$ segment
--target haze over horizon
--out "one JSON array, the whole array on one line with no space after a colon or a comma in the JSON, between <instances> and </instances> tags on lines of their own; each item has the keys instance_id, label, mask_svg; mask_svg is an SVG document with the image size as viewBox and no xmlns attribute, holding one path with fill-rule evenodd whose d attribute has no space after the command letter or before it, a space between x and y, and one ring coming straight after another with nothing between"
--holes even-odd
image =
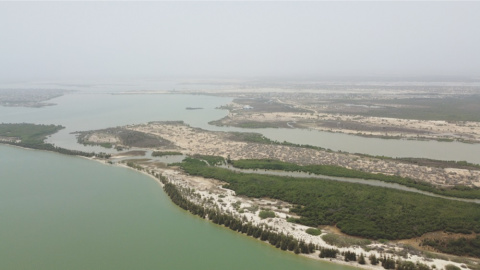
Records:
<instances>
[{"instance_id":1,"label":"haze over horizon","mask_svg":"<svg viewBox=\"0 0 480 270\"><path fill-rule=\"evenodd\" d=\"M182 77L208 78L223 77L235 78L244 77L360 77L364 76L383 77L432 77L439 76L480 77L480 2L187 2L0 2L0 82L24 80L41 80L60 79L65 80Z\"/></svg>"}]
</instances>

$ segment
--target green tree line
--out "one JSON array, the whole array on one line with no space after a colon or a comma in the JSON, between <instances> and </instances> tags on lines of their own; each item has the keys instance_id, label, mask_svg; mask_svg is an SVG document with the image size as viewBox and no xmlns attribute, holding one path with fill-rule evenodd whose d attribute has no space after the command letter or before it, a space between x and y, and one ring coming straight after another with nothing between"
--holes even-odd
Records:
<instances>
[{"instance_id":1,"label":"green tree line","mask_svg":"<svg viewBox=\"0 0 480 270\"><path fill-rule=\"evenodd\" d=\"M64 127L57 125L42 125L26 123L3 124L3 122L0 126L0 136L14 138L20 140L19 142L15 141L2 141L2 143L18 146L26 148L56 152L63 154L90 157L96 156L103 158L109 158L111 155L103 153L87 152L62 148L49 143L44 142L47 136L51 135L64 128Z\"/></svg>"},{"instance_id":2,"label":"green tree line","mask_svg":"<svg viewBox=\"0 0 480 270\"><path fill-rule=\"evenodd\" d=\"M474 238L467 238L463 237L456 239L431 239L427 238L422 241L422 245L430 246L436 249L441 252L452 254L460 256L468 256L473 257L480 258L480 236L478 235Z\"/></svg>"},{"instance_id":3,"label":"green tree line","mask_svg":"<svg viewBox=\"0 0 480 270\"><path fill-rule=\"evenodd\" d=\"M438 188L426 182L403 177L390 175L371 173L361 171L332 165L307 165L303 166L292 163L269 159L243 159L231 161L231 163L234 167L242 169L261 169L272 170L289 171L293 172L295 171L329 176L366 179L377 180L391 183L395 183L440 195L453 197L475 199L480 199L480 188L473 188L461 186L450 188Z\"/></svg>"},{"instance_id":4,"label":"green tree line","mask_svg":"<svg viewBox=\"0 0 480 270\"><path fill-rule=\"evenodd\" d=\"M442 230L461 233L480 232L480 207L475 204L436 198L420 194L385 188L368 186L359 184L308 178L298 178L256 174L236 173L224 168L212 167L199 160L187 158L180 165L188 174L217 179L226 182L225 188L233 190L239 195L258 198L265 197L277 199L291 203L295 205L290 211L302 216L294 222L313 227L321 225L336 225L346 234L374 239L402 239L416 237L428 232Z\"/></svg>"}]
</instances>

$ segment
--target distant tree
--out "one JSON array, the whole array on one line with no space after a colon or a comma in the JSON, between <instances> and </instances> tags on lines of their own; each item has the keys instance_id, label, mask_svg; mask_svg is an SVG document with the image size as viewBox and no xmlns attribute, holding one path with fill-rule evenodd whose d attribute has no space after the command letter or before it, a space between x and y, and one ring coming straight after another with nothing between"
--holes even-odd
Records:
<instances>
[{"instance_id":1,"label":"distant tree","mask_svg":"<svg viewBox=\"0 0 480 270\"><path fill-rule=\"evenodd\" d=\"M378 260L375 254L371 254L369 257L370 262L372 265L376 265L378 264Z\"/></svg>"},{"instance_id":2,"label":"distant tree","mask_svg":"<svg viewBox=\"0 0 480 270\"><path fill-rule=\"evenodd\" d=\"M363 254L364 253L360 254L359 258L358 259L358 263L362 265L366 264L365 258Z\"/></svg>"}]
</instances>

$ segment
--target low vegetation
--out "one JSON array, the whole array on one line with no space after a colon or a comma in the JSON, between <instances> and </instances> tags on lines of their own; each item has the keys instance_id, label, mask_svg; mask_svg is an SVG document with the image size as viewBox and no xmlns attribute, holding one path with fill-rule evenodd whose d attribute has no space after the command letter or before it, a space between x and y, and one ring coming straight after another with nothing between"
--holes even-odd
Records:
<instances>
[{"instance_id":1,"label":"low vegetation","mask_svg":"<svg viewBox=\"0 0 480 270\"><path fill-rule=\"evenodd\" d=\"M287 142L288 141L280 142L275 140L271 140L261 134L257 133L232 132L229 132L227 136L229 137L227 138L234 141L251 142L251 143L268 144L281 145L293 147L305 148L309 149L322 150L331 151L330 149L326 149L321 147L303 144L298 144Z\"/></svg>"},{"instance_id":2,"label":"low vegetation","mask_svg":"<svg viewBox=\"0 0 480 270\"><path fill-rule=\"evenodd\" d=\"M267 210L261 210L258 215L262 219L270 218L274 218L275 216L275 212Z\"/></svg>"},{"instance_id":3,"label":"low vegetation","mask_svg":"<svg viewBox=\"0 0 480 270\"><path fill-rule=\"evenodd\" d=\"M236 125L234 126L241 128L253 128L251 129L258 128L278 128L279 126L279 124L272 122L268 122L250 121L242 121L244 122L240 122Z\"/></svg>"},{"instance_id":4,"label":"low vegetation","mask_svg":"<svg viewBox=\"0 0 480 270\"><path fill-rule=\"evenodd\" d=\"M307 230L306 228L306 233L311 234L309 235L317 236L321 234L321 230L320 230L316 228L308 228Z\"/></svg>"},{"instance_id":5,"label":"low vegetation","mask_svg":"<svg viewBox=\"0 0 480 270\"><path fill-rule=\"evenodd\" d=\"M449 264L445 266L445 270L461 270L460 268L454 265L450 264Z\"/></svg>"},{"instance_id":6,"label":"low vegetation","mask_svg":"<svg viewBox=\"0 0 480 270\"><path fill-rule=\"evenodd\" d=\"M476 236L475 238L470 238L462 237L455 239L425 239L422 241L422 245L428 246L432 247L441 252L461 256L468 256L473 257L480 258L480 236Z\"/></svg>"},{"instance_id":7,"label":"low vegetation","mask_svg":"<svg viewBox=\"0 0 480 270\"><path fill-rule=\"evenodd\" d=\"M397 157L395 158L391 157L374 155L370 155L362 153L355 153L355 155L362 157L368 157L385 160L400 161L398 162L404 163L413 164L421 166L427 166L443 168L454 168L472 170L480 170L480 165L472 163L465 161L460 161L450 160L451 161L444 160L438 160L423 158L413 158Z\"/></svg>"},{"instance_id":8,"label":"low vegetation","mask_svg":"<svg viewBox=\"0 0 480 270\"><path fill-rule=\"evenodd\" d=\"M349 236L333 234L329 233L322 236L322 239L327 243L334 246L340 247L359 246L365 249L367 245L371 245L371 241L367 239L363 239Z\"/></svg>"},{"instance_id":9,"label":"low vegetation","mask_svg":"<svg viewBox=\"0 0 480 270\"><path fill-rule=\"evenodd\" d=\"M195 159L199 159L205 161L210 165L212 166L221 165L225 163L225 159L223 157L219 156L200 155L199 155L198 154L193 156Z\"/></svg>"},{"instance_id":10,"label":"low vegetation","mask_svg":"<svg viewBox=\"0 0 480 270\"><path fill-rule=\"evenodd\" d=\"M154 157L172 156L179 155L184 155L180 152L170 151L153 151L151 155Z\"/></svg>"},{"instance_id":11,"label":"low vegetation","mask_svg":"<svg viewBox=\"0 0 480 270\"><path fill-rule=\"evenodd\" d=\"M356 112L356 114L366 116L384 117L408 119L425 120L465 121L480 121L480 108L478 105L480 101L480 95L468 95L455 97L441 98L413 98L399 99L375 100L375 105L384 105L374 109L370 109L364 112ZM351 104L362 103L361 101L345 100L343 102ZM337 111L331 111L333 113L338 113Z\"/></svg>"}]
</instances>

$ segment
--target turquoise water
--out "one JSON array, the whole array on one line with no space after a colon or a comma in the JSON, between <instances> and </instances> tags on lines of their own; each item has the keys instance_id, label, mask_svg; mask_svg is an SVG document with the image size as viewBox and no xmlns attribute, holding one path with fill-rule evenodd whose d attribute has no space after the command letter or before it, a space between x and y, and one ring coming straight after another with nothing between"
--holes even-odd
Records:
<instances>
[{"instance_id":1,"label":"turquoise water","mask_svg":"<svg viewBox=\"0 0 480 270\"><path fill-rule=\"evenodd\" d=\"M269 245L198 218L173 205L156 182L149 177L128 169L101 164L90 160L53 153L29 150L0 145L0 269L218 269L315 269L344 270L353 268L304 258L275 249Z\"/></svg>"}]
</instances>

